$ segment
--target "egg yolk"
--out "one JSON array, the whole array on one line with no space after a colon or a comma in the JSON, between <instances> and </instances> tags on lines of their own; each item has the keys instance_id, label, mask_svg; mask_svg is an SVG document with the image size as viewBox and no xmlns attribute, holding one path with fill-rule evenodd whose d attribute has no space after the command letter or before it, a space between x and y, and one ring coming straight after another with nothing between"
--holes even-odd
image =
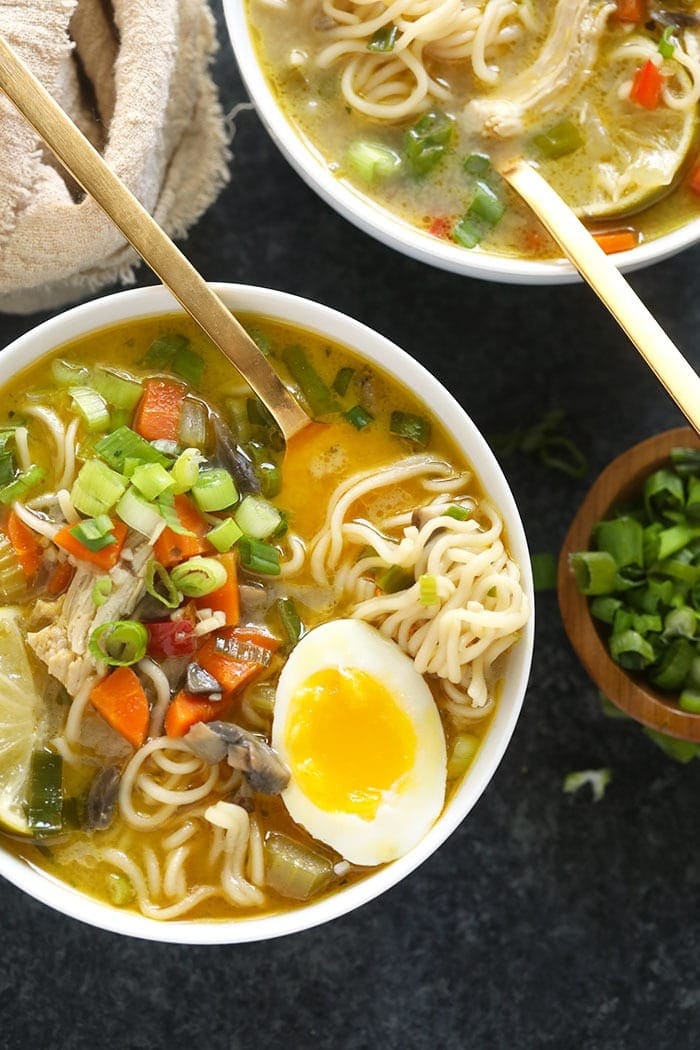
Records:
<instances>
[{"instance_id":1,"label":"egg yolk","mask_svg":"<svg viewBox=\"0 0 700 1050\"><path fill-rule=\"evenodd\" d=\"M311 802L324 811L352 813L368 820L374 819L384 791L401 788L399 782L412 768L415 760L417 740L413 723L382 682L360 669L349 667L335 667L316 671L298 687L291 698L285 743L295 779L299 787Z\"/></svg>"}]
</instances>

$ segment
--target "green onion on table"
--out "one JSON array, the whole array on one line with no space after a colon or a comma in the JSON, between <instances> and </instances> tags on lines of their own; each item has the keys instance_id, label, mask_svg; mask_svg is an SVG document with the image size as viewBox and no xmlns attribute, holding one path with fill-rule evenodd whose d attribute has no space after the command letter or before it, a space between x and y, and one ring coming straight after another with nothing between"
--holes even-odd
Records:
<instances>
[{"instance_id":1,"label":"green onion on table","mask_svg":"<svg viewBox=\"0 0 700 1050\"><path fill-rule=\"evenodd\" d=\"M611 656L623 669L643 674L656 689L677 695L680 709L700 714L700 457L696 449L672 449L670 465L648 475L638 503L597 524L593 534L595 549L572 554L571 565L580 590L590 598L590 614L609 630L608 641Z\"/></svg>"}]
</instances>

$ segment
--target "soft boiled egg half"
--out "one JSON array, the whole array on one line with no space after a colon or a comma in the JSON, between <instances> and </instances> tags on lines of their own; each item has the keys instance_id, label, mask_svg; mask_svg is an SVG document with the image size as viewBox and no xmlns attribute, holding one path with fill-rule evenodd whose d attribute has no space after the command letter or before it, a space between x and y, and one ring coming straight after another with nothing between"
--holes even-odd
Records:
<instances>
[{"instance_id":1,"label":"soft boiled egg half","mask_svg":"<svg viewBox=\"0 0 700 1050\"><path fill-rule=\"evenodd\" d=\"M330 845L347 860L358 865L377 865L405 855L426 833L443 810L446 779L446 745L439 713L428 685L416 671L412 660L376 629L358 620L341 619L319 626L306 635L293 650L281 674L277 690L271 742L292 773L282 797L291 816L315 838Z\"/></svg>"}]
</instances>

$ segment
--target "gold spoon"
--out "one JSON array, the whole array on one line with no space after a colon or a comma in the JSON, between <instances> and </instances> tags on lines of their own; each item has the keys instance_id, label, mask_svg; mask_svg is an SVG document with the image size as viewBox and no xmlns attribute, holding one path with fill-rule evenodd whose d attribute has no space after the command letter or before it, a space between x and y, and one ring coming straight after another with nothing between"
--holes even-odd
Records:
<instances>
[{"instance_id":1,"label":"gold spoon","mask_svg":"<svg viewBox=\"0 0 700 1050\"><path fill-rule=\"evenodd\" d=\"M696 431L700 435L700 378L579 219L546 180L523 157L498 164L498 171L535 213L551 235L611 313Z\"/></svg>"},{"instance_id":2,"label":"gold spoon","mask_svg":"<svg viewBox=\"0 0 700 1050\"><path fill-rule=\"evenodd\" d=\"M287 443L313 421L286 388L249 335L191 264L122 182L110 169L99 154L16 54L4 38L0 35L0 87L84 190L98 203L142 258L225 356L232 362L276 420Z\"/></svg>"}]
</instances>

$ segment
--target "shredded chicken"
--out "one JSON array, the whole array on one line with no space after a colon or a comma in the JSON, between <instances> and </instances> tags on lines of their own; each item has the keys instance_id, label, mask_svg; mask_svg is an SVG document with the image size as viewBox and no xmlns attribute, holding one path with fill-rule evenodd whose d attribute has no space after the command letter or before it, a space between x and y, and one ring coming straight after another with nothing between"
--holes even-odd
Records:
<instances>
[{"instance_id":1,"label":"shredded chicken","mask_svg":"<svg viewBox=\"0 0 700 1050\"><path fill-rule=\"evenodd\" d=\"M462 119L468 129L489 136L504 139L515 137L524 132L529 114L536 109L538 115L559 109L578 92L595 60L599 41L608 18L616 5L606 0L559 0L548 35L535 62L508 84L506 94L471 100L464 108Z\"/></svg>"},{"instance_id":2,"label":"shredded chicken","mask_svg":"<svg viewBox=\"0 0 700 1050\"><path fill-rule=\"evenodd\" d=\"M30 627L38 628L27 635L28 642L38 657L45 663L50 674L61 682L71 696L75 696L90 678L104 672L104 665L91 656L88 646L90 635L98 627L107 622L128 618L144 594L147 563L152 554L151 543L133 532L130 537L132 545L127 544L118 563L108 574L112 582L112 590L104 604L98 608L94 603L92 593L95 582L100 574L81 564L65 594L54 602L40 601L33 612Z\"/></svg>"}]
</instances>

